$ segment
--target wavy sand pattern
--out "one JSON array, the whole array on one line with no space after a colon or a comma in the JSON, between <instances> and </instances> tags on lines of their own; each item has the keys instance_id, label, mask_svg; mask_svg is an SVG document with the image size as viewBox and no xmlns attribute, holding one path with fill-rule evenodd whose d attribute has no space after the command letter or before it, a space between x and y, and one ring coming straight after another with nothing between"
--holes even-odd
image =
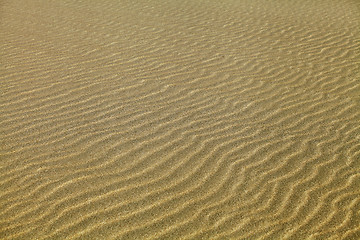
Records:
<instances>
[{"instance_id":1,"label":"wavy sand pattern","mask_svg":"<svg viewBox=\"0 0 360 240\"><path fill-rule=\"evenodd\" d=\"M92 1L2 0L0 4L0 28L1 70L0 75L1 105L0 239L343 239L360 239L360 2L355 0L237 0L216 1L210 0L162 1L148 0Z\"/></svg>"}]
</instances>

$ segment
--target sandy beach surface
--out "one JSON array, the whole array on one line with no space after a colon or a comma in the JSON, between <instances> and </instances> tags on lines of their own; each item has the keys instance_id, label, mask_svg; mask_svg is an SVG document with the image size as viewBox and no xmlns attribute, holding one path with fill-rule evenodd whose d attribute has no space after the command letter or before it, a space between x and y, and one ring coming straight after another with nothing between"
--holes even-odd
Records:
<instances>
[{"instance_id":1,"label":"sandy beach surface","mask_svg":"<svg viewBox=\"0 0 360 240\"><path fill-rule=\"evenodd\" d=\"M0 239L194 239L224 239L351 240L360 239L360 2L356 0L166 0L162 1L150 0L0 0Z\"/></svg>"}]
</instances>

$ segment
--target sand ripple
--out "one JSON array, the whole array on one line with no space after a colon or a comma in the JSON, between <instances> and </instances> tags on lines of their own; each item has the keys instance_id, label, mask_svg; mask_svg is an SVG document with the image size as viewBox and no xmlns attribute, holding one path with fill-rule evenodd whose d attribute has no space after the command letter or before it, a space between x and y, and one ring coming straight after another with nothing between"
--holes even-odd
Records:
<instances>
[{"instance_id":1,"label":"sand ripple","mask_svg":"<svg viewBox=\"0 0 360 240\"><path fill-rule=\"evenodd\" d=\"M0 239L360 239L360 30L360 4L351 0L322 1L318 0L290 1L285 0L167 1L83 1L5 0L0 2L0 62L0 142Z\"/></svg>"}]
</instances>

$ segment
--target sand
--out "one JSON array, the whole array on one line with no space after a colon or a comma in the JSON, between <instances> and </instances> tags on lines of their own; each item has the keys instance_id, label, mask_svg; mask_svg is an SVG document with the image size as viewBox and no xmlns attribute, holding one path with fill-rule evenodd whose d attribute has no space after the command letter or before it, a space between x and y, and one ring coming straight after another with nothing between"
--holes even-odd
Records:
<instances>
[{"instance_id":1,"label":"sand","mask_svg":"<svg viewBox=\"0 0 360 240\"><path fill-rule=\"evenodd\" d=\"M109 1L52 0L1 0L0 5L0 218L0 239L319 239L360 239L360 2L355 0L223 0Z\"/></svg>"}]
</instances>

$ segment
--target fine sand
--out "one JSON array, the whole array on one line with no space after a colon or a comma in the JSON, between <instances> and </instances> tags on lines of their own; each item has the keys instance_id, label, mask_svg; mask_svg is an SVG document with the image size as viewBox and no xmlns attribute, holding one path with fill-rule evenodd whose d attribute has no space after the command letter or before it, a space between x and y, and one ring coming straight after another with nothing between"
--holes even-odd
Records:
<instances>
[{"instance_id":1,"label":"fine sand","mask_svg":"<svg viewBox=\"0 0 360 240\"><path fill-rule=\"evenodd\" d=\"M0 0L0 239L252 239L289 239L293 240L318 239L360 239L360 2L356 0L163 0Z\"/></svg>"}]
</instances>

